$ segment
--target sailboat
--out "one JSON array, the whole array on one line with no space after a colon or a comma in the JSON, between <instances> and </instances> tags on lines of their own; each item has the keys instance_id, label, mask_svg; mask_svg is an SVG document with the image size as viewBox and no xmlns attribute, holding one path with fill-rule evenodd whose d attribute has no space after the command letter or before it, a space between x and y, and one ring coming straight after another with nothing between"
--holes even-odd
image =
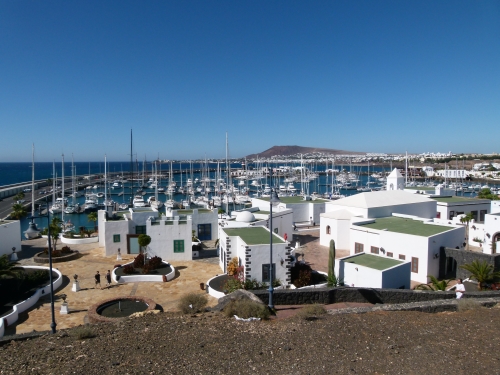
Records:
<instances>
[{"instance_id":1,"label":"sailboat","mask_svg":"<svg viewBox=\"0 0 500 375\"><path fill-rule=\"evenodd\" d=\"M157 172L156 161L155 160L154 167L154 171L155 175L154 184L155 192L154 196L152 196L148 198L148 202L153 211L157 211L164 206L164 203L158 199L158 176Z\"/></svg>"},{"instance_id":2,"label":"sailboat","mask_svg":"<svg viewBox=\"0 0 500 375\"><path fill-rule=\"evenodd\" d=\"M32 209L31 214L32 218L30 223L28 229L24 232L27 239L33 239L39 237L40 231L37 227L35 222L33 218L35 215L35 191L34 182L35 178L34 173L34 143L32 146L32 186L31 190L32 196Z\"/></svg>"}]
</instances>

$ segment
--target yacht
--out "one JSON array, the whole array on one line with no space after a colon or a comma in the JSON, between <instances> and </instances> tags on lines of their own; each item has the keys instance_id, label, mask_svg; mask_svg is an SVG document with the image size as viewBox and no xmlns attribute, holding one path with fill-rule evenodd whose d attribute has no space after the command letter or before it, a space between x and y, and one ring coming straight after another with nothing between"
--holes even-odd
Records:
<instances>
[{"instance_id":1,"label":"yacht","mask_svg":"<svg viewBox=\"0 0 500 375\"><path fill-rule=\"evenodd\" d=\"M133 201L133 206L134 208L141 207L145 207L146 205L146 204L142 195L135 195Z\"/></svg>"}]
</instances>

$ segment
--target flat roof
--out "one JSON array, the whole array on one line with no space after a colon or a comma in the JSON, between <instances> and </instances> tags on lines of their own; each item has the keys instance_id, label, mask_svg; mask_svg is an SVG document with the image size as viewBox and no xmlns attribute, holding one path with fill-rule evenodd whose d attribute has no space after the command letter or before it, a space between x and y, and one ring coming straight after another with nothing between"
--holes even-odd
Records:
<instances>
[{"instance_id":1,"label":"flat roof","mask_svg":"<svg viewBox=\"0 0 500 375\"><path fill-rule=\"evenodd\" d=\"M450 196L446 196L444 197L432 197L430 198L438 202L445 203L487 203L490 201L486 199L471 198L467 197Z\"/></svg>"},{"instance_id":2,"label":"flat roof","mask_svg":"<svg viewBox=\"0 0 500 375\"><path fill-rule=\"evenodd\" d=\"M262 227L247 227L244 228L223 229L225 233L229 236L237 236L241 237L244 242L249 245L264 244L270 244L270 235L269 231ZM273 235L273 243L284 243L284 241L275 235Z\"/></svg>"},{"instance_id":3,"label":"flat roof","mask_svg":"<svg viewBox=\"0 0 500 375\"><path fill-rule=\"evenodd\" d=\"M411 187L406 187L403 189L414 190L422 190L431 191L435 190L435 187L429 186L413 186Z\"/></svg>"},{"instance_id":4,"label":"flat roof","mask_svg":"<svg viewBox=\"0 0 500 375\"><path fill-rule=\"evenodd\" d=\"M314 200L304 200L302 196L285 196L283 197L279 197L280 201L285 204L290 203L322 203L329 202L329 200L322 199L318 198ZM261 197L257 198L265 201L269 201L271 199L268 197Z\"/></svg>"},{"instance_id":5,"label":"flat roof","mask_svg":"<svg viewBox=\"0 0 500 375\"><path fill-rule=\"evenodd\" d=\"M177 213L182 214L192 214L194 210L192 209L182 209L180 210L176 210ZM213 212L210 210L205 208L196 209L198 210L198 213L206 213Z\"/></svg>"},{"instance_id":6,"label":"flat roof","mask_svg":"<svg viewBox=\"0 0 500 375\"><path fill-rule=\"evenodd\" d=\"M346 263L351 263L356 264L370 268L378 270L383 270L399 265L403 263L403 261L395 260L395 259L367 254L360 254L345 260Z\"/></svg>"},{"instance_id":7,"label":"flat roof","mask_svg":"<svg viewBox=\"0 0 500 375\"><path fill-rule=\"evenodd\" d=\"M386 218L376 218L374 223L356 224L356 225L368 228L380 230L386 230L392 232L401 233L425 237L429 237L441 233L451 230L453 227L438 225L426 224L418 220L396 217L388 217Z\"/></svg>"}]
</instances>

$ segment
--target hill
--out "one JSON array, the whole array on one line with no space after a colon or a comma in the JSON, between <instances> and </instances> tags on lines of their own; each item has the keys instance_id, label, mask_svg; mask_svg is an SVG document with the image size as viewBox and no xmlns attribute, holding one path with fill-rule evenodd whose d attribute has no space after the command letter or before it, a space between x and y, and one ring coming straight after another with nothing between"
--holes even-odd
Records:
<instances>
[{"instance_id":1,"label":"hill","mask_svg":"<svg viewBox=\"0 0 500 375\"><path fill-rule=\"evenodd\" d=\"M248 155L246 157L247 159L264 158L269 158L275 156L297 156L314 153L317 154L343 155L354 154L361 154L364 152L358 152L324 148L306 147L298 146L294 146L274 146L260 153Z\"/></svg>"}]
</instances>

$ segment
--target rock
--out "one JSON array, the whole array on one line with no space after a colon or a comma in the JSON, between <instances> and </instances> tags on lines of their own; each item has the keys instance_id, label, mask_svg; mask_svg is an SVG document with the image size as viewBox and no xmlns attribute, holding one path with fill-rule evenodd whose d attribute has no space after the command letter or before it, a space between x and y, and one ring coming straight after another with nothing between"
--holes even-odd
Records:
<instances>
[{"instance_id":1,"label":"rock","mask_svg":"<svg viewBox=\"0 0 500 375\"><path fill-rule=\"evenodd\" d=\"M265 304L256 296L252 293L248 291L243 289L239 289L230 294L220 298L217 305L212 308L212 311L222 311L225 307L227 305L232 301L250 300L263 305Z\"/></svg>"}]
</instances>

